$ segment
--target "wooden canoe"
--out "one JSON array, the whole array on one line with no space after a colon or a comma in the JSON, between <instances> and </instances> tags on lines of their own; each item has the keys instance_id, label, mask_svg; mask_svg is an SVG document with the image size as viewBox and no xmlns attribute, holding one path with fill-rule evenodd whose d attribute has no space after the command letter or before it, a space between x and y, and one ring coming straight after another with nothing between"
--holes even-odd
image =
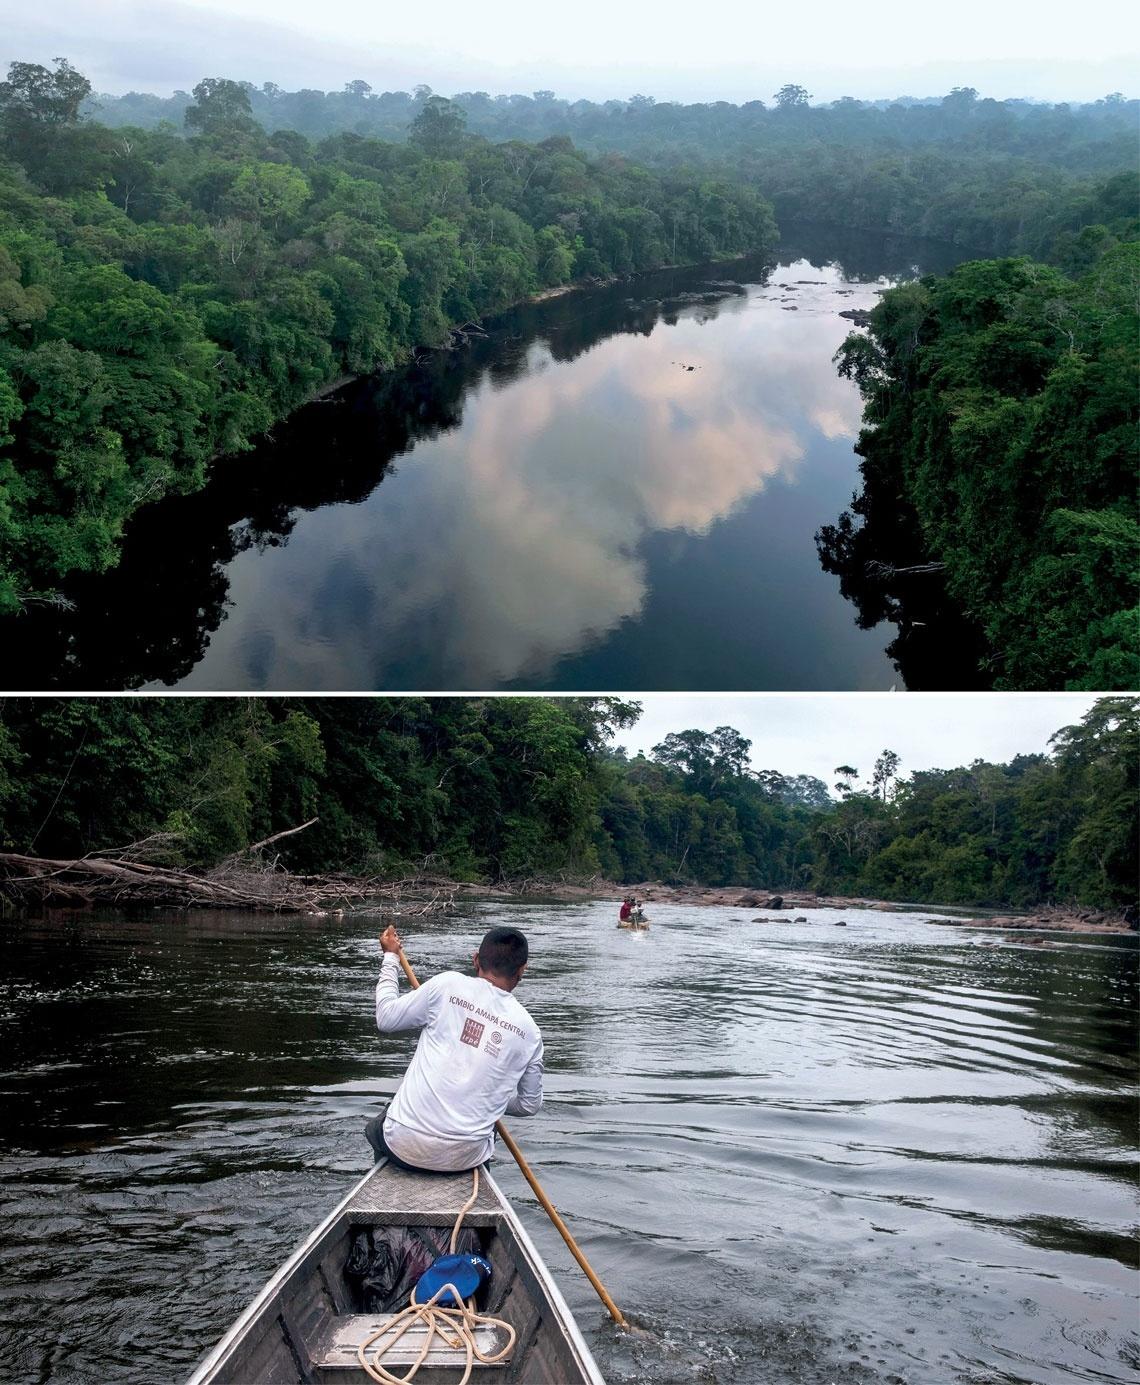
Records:
<instances>
[{"instance_id":1,"label":"wooden canoe","mask_svg":"<svg viewBox=\"0 0 1140 1385\"><path fill-rule=\"evenodd\" d=\"M191 1376L188 1385L369 1385L369 1378L358 1362L357 1348L393 1315L364 1314L344 1270L352 1238L362 1227L427 1226L450 1229L471 1192L471 1175L418 1175L381 1162L363 1178L333 1212L299 1246ZM479 1197L462 1224L476 1230L493 1271L481 1309L512 1324L519 1336L510 1358L495 1366L476 1365L472 1381L484 1385L604 1385L604 1380L554 1280L493 1178L481 1169ZM414 1378L416 1385L452 1385L461 1377L466 1355L437 1343ZM384 1358L385 1367L401 1374L416 1358L423 1343L422 1328L408 1333ZM480 1346L490 1356L501 1345L494 1329L480 1329Z\"/></svg>"}]
</instances>

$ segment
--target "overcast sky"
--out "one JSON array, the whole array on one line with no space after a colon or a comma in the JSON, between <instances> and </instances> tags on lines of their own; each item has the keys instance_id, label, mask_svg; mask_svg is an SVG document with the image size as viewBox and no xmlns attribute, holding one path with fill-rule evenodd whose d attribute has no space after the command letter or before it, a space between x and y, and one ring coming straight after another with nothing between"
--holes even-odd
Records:
<instances>
[{"instance_id":1,"label":"overcast sky","mask_svg":"<svg viewBox=\"0 0 1140 1385\"><path fill-rule=\"evenodd\" d=\"M645 713L635 727L615 737L632 753L650 750L670 732L730 725L752 741L752 768L815 775L830 786L835 782L834 768L841 764L854 765L866 778L883 748L901 755L903 776L918 769L958 767L979 759L1005 763L1018 754L1047 752L1049 737L1061 727L1078 722L1097 699L1087 694L1024 694L1014 693L934 694L848 694L642 695Z\"/></svg>"},{"instance_id":2,"label":"overcast sky","mask_svg":"<svg viewBox=\"0 0 1140 1385\"><path fill-rule=\"evenodd\" d=\"M551 88L562 96L602 98L642 92L664 100L767 99L785 81L804 83L818 100L943 94L955 85L974 85L986 96L1089 101L1117 89L1133 96L1140 43L1133 7L1118 0L954 0L952 4L922 6L913 0L815 0L809 5L769 6L746 0L578 0L568 7L525 0L433 0L426 4L346 0L213 0L51 0L47 5L0 0L0 58L44 62L65 55L104 92L187 90L205 75L332 89L360 77L377 89L407 89L421 81L444 93L479 88L495 93Z\"/></svg>"}]
</instances>

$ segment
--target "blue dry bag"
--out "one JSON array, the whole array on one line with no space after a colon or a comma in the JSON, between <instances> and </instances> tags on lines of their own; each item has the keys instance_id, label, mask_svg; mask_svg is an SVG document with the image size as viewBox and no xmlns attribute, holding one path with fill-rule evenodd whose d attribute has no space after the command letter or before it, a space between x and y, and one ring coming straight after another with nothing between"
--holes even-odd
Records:
<instances>
[{"instance_id":1,"label":"blue dry bag","mask_svg":"<svg viewBox=\"0 0 1140 1385\"><path fill-rule=\"evenodd\" d=\"M456 1306L450 1301L455 1296L448 1294L443 1295L438 1302L439 1307L463 1306L462 1301L472 1296L484 1282L491 1277L491 1265L483 1256L475 1254L450 1254L438 1258L421 1276L413 1291L413 1303L425 1304L446 1285L452 1285L461 1298Z\"/></svg>"}]
</instances>

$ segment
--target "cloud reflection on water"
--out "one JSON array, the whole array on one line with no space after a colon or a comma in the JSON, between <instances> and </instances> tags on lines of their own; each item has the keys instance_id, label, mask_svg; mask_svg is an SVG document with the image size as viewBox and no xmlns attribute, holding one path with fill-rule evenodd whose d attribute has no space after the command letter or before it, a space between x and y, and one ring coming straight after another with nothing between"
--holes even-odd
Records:
<instances>
[{"instance_id":1,"label":"cloud reflection on water","mask_svg":"<svg viewBox=\"0 0 1140 1385\"><path fill-rule=\"evenodd\" d=\"M487 689L518 678L540 679L554 664L642 613L648 574L638 548L649 534L673 529L703 536L775 481L795 485L813 440L855 436L861 411L857 393L826 364L847 330L837 308L872 304L873 286L837 299L838 272L798 264L777 272L778 285L729 298L715 308L690 307L645 335L607 337L570 362L557 362L543 342L530 346L524 373L504 387L485 377L466 397L461 427L416 446L362 504L334 504L299 516L286 545L240 554L229 567L230 599L227 617L184 687ZM764 599L763 553L757 553L757 599ZM827 284L795 286L806 270Z\"/></svg>"}]
</instances>

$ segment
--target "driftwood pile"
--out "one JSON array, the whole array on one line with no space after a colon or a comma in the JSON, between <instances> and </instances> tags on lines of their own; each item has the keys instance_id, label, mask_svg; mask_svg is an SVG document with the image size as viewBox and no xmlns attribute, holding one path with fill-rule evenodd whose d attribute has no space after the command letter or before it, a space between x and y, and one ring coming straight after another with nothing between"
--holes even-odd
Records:
<instances>
[{"instance_id":1,"label":"driftwood pile","mask_svg":"<svg viewBox=\"0 0 1140 1385\"><path fill-rule=\"evenodd\" d=\"M319 914L375 909L396 914L422 915L452 908L457 888L453 882L420 873L394 880L337 875L297 875L282 867L279 856L268 857L265 848L314 824L317 818L263 840L203 871L168 864L179 839L171 834L158 834L128 846L64 860L0 851L0 900L14 907L86 908L100 906L146 905L150 907L232 909Z\"/></svg>"}]
</instances>

